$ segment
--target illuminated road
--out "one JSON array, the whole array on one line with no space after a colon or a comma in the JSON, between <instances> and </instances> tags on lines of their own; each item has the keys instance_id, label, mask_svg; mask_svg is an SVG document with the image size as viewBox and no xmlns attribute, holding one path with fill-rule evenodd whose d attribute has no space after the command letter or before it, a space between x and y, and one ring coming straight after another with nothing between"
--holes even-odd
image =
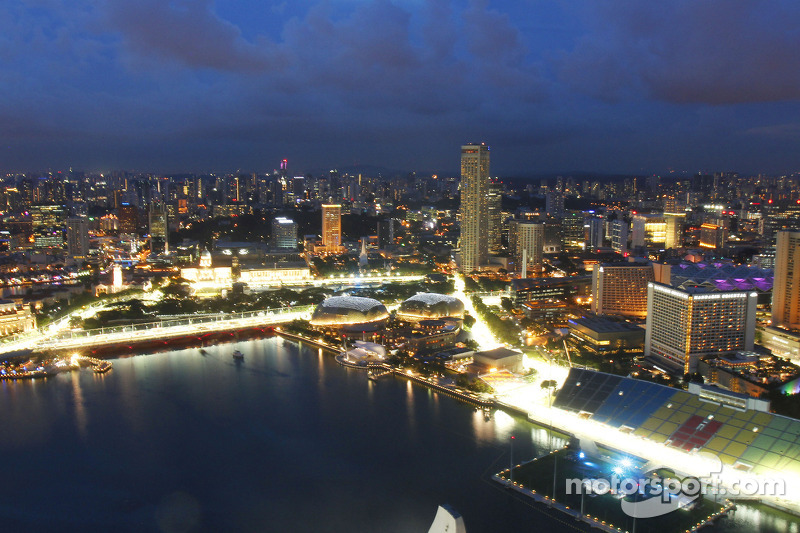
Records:
<instances>
[{"instance_id":1,"label":"illuminated road","mask_svg":"<svg viewBox=\"0 0 800 533\"><path fill-rule=\"evenodd\" d=\"M208 315L195 315L190 317L149 323L87 330L63 331L56 329L54 334L29 339L27 347L38 350L58 349L62 350L78 350L89 347L178 337L188 335L202 335L216 332L286 323L296 319L308 319L314 306L303 306L241 313L227 313Z\"/></svg>"}]
</instances>

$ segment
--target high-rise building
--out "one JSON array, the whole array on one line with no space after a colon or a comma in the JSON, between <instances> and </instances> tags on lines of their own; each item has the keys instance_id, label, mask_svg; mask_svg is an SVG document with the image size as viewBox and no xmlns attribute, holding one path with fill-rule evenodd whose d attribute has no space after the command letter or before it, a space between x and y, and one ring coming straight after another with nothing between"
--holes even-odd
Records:
<instances>
[{"instance_id":1,"label":"high-rise building","mask_svg":"<svg viewBox=\"0 0 800 533\"><path fill-rule=\"evenodd\" d=\"M496 182L490 182L488 191L488 195L489 250L495 252L501 248L502 240L502 183Z\"/></svg>"},{"instance_id":2,"label":"high-rise building","mask_svg":"<svg viewBox=\"0 0 800 533\"><path fill-rule=\"evenodd\" d=\"M529 220L520 220L515 224L516 232L516 241L515 259L522 269L527 270L527 265L542 265L545 235L545 224ZM525 256L526 265L521 264ZM526 271L523 277L527 277Z\"/></svg>"},{"instance_id":3,"label":"high-rise building","mask_svg":"<svg viewBox=\"0 0 800 533\"><path fill-rule=\"evenodd\" d=\"M119 221L119 233L138 234L139 216L138 208L134 205L124 203L117 209L117 214Z\"/></svg>"},{"instance_id":4,"label":"high-rise building","mask_svg":"<svg viewBox=\"0 0 800 533\"><path fill-rule=\"evenodd\" d=\"M611 227L610 231L611 235L611 245L612 249L624 255L628 252L629 222L622 218L618 218L618 219L611 221Z\"/></svg>"},{"instance_id":5,"label":"high-rise building","mask_svg":"<svg viewBox=\"0 0 800 533\"><path fill-rule=\"evenodd\" d=\"M566 251L579 251L584 249L586 236L584 226L584 216L582 212L578 211L569 211L563 217L562 222L562 249Z\"/></svg>"},{"instance_id":6,"label":"high-rise building","mask_svg":"<svg viewBox=\"0 0 800 533\"><path fill-rule=\"evenodd\" d=\"M485 143L465 145L461 147L461 237L460 242L461 272L468 273L478 270L488 262L489 234L488 194L489 184L489 171L490 159L489 148Z\"/></svg>"},{"instance_id":7,"label":"high-rise building","mask_svg":"<svg viewBox=\"0 0 800 533\"><path fill-rule=\"evenodd\" d=\"M800 328L800 269L796 266L800 256L800 231L778 231L776 241L776 251L774 277L774 283L772 293L772 325L791 329Z\"/></svg>"},{"instance_id":8,"label":"high-rise building","mask_svg":"<svg viewBox=\"0 0 800 533\"><path fill-rule=\"evenodd\" d=\"M664 212L665 226L665 236L664 249L675 249L683 247L683 224L685 220L685 213Z\"/></svg>"},{"instance_id":9,"label":"high-rise building","mask_svg":"<svg viewBox=\"0 0 800 533\"><path fill-rule=\"evenodd\" d=\"M642 263L629 262L602 264L595 268L592 273L592 311L600 315L614 315L638 318L645 318L647 314L647 295L648 283L654 281L654 273L653 266L649 263Z\"/></svg>"},{"instance_id":10,"label":"high-rise building","mask_svg":"<svg viewBox=\"0 0 800 533\"><path fill-rule=\"evenodd\" d=\"M168 240L168 235L169 231L167 211L166 206L161 202L157 201L153 201L150 206L149 215L149 231L151 243L151 253L169 253Z\"/></svg>"},{"instance_id":11,"label":"high-rise building","mask_svg":"<svg viewBox=\"0 0 800 533\"><path fill-rule=\"evenodd\" d=\"M87 218L82 217L67 218L67 252L70 257L83 259L89 256L89 226Z\"/></svg>"},{"instance_id":12,"label":"high-rise building","mask_svg":"<svg viewBox=\"0 0 800 533\"><path fill-rule=\"evenodd\" d=\"M281 250L297 250L297 243L298 225L293 221L284 217L275 217L272 222L272 226L271 243L273 248Z\"/></svg>"},{"instance_id":13,"label":"high-rise building","mask_svg":"<svg viewBox=\"0 0 800 533\"><path fill-rule=\"evenodd\" d=\"M666 240L666 222L664 216L660 214L635 214L632 219L631 245L632 249L641 251L649 249L656 249L664 247Z\"/></svg>"},{"instance_id":14,"label":"high-rise building","mask_svg":"<svg viewBox=\"0 0 800 533\"><path fill-rule=\"evenodd\" d=\"M727 227L711 223L705 223L701 225L700 238L699 245L704 248L720 250L725 247L728 235Z\"/></svg>"},{"instance_id":15,"label":"high-rise building","mask_svg":"<svg viewBox=\"0 0 800 533\"><path fill-rule=\"evenodd\" d=\"M693 287L682 290L654 282L648 284L647 316L644 354L673 374L683 374L696 372L698 359L752 350L754 343L757 294L753 291L735 291L713 292L701 287Z\"/></svg>"},{"instance_id":16,"label":"high-rise building","mask_svg":"<svg viewBox=\"0 0 800 533\"><path fill-rule=\"evenodd\" d=\"M584 219L584 231L586 248L590 250L595 250L598 248L603 246L603 236L604 220L602 216L589 216Z\"/></svg>"},{"instance_id":17,"label":"high-rise building","mask_svg":"<svg viewBox=\"0 0 800 533\"><path fill-rule=\"evenodd\" d=\"M565 208L564 193L560 190L555 190L546 192L546 214L555 218L560 218L564 216L565 212Z\"/></svg>"},{"instance_id":18,"label":"high-rise building","mask_svg":"<svg viewBox=\"0 0 800 533\"><path fill-rule=\"evenodd\" d=\"M341 229L341 204L322 204L322 243L327 253L339 253L342 244Z\"/></svg>"}]
</instances>

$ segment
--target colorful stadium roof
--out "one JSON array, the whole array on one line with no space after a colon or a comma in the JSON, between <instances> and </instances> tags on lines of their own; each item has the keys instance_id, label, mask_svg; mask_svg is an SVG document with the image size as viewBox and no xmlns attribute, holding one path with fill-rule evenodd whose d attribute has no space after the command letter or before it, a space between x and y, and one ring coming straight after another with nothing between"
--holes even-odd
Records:
<instances>
[{"instance_id":1,"label":"colorful stadium roof","mask_svg":"<svg viewBox=\"0 0 800 533\"><path fill-rule=\"evenodd\" d=\"M707 287L713 290L722 291L745 290L755 290L759 292L766 292L772 289L774 277L773 270L754 266L736 265L729 263L695 263L685 262L671 267L670 283L673 287L680 288L697 285Z\"/></svg>"},{"instance_id":2,"label":"colorful stadium roof","mask_svg":"<svg viewBox=\"0 0 800 533\"><path fill-rule=\"evenodd\" d=\"M704 399L695 394L661 385L595 371L573 368L554 401L554 407L582 414L593 420L652 441L687 451L704 451L718 456L723 463L738 470L767 475L778 475L784 472L800 475L800 420L751 409L737 409Z\"/></svg>"}]
</instances>

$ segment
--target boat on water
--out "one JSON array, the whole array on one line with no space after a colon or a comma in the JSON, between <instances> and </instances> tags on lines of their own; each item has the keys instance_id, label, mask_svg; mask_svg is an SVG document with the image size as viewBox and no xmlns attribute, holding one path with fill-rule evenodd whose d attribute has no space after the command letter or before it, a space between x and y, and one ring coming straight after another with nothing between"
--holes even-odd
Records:
<instances>
[{"instance_id":1,"label":"boat on water","mask_svg":"<svg viewBox=\"0 0 800 533\"><path fill-rule=\"evenodd\" d=\"M233 355L233 359L241 360L244 359L244 354L239 350L234 350Z\"/></svg>"}]
</instances>

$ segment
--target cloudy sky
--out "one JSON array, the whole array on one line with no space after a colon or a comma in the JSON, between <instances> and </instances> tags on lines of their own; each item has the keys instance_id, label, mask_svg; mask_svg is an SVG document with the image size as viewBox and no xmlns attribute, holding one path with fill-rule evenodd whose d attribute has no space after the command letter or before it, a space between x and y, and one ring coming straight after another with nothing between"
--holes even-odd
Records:
<instances>
[{"instance_id":1,"label":"cloudy sky","mask_svg":"<svg viewBox=\"0 0 800 533\"><path fill-rule=\"evenodd\" d=\"M747 173L782 173L800 170L800 3L796 0L549 0L172 0L3 0L0 4L0 171L77 168L87 170L130 169L159 172L248 170L269 171L287 157L292 171L372 164L402 170L457 172L460 144L486 140L492 147L492 174L514 176L551 172L585 171L634 173L731 170Z\"/></svg>"}]
</instances>

